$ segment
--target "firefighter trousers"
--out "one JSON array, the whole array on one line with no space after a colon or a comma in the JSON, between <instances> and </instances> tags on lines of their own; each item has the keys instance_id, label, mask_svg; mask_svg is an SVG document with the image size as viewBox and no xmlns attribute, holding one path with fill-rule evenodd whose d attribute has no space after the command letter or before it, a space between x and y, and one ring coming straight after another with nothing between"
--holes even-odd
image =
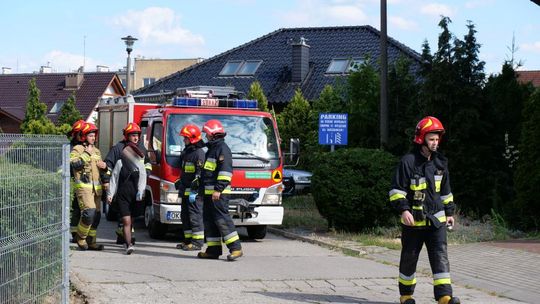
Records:
<instances>
[{"instance_id":1,"label":"firefighter trousers","mask_svg":"<svg viewBox=\"0 0 540 304\"><path fill-rule=\"evenodd\" d=\"M222 193L220 198L217 202L212 201L211 195L204 195L203 215L207 247L206 252L211 255L216 255L218 256L222 254L222 240L228 248L231 253L234 250L241 250L241 243L233 221L228 211L228 206L229 196Z\"/></svg>"},{"instance_id":2,"label":"firefighter trousers","mask_svg":"<svg viewBox=\"0 0 540 304\"><path fill-rule=\"evenodd\" d=\"M189 202L189 195L184 195L182 199L181 206L181 216L182 226L184 234L184 244L192 244L202 248L204 241L204 234L203 211L203 199L197 198L195 202Z\"/></svg>"},{"instance_id":3,"label":"firefighter trousers","mask_svg":"<svg viewBox=\"0 0 540 304\"><path fill-rule=\"evenodd\" d=\"M73 234L77 233L78 228L78 224L80 220L81 212L76 194L75 196L74 194L73 199L71 204L70 223L70 232Z\"/></svg>"},{"instance_id":4,"label":"firefighter trousers","mask_svg":"<svg viewBox=\"0 0 540 304\"><path fill-rule=\"evenodd\" d=\"M446 228L443 224L438 228L431 226L424 228L414 228L402 225L402 239L401 237L402 248L399 269L399 287L400 295L413 295L416 284L416 270L419 254L425 242L428 253L428 256L433 276L434 296L436 300L445 295L452 296L452 291L449 264L447 250L447 241Z\"/></svg>"},{"instance_id":5,"label":"firefighter trousers","mask_svg":"<svg viewBox=\"0 0 540 304\"><path fill-rule=\"evenodd\" d=\"M99 225L101 214L100 210L101 200L101 191L97 192L93 189L76 189L76 195L80 210L80 217L79 222L77 228L77 234L79 238L84 240L90 236L90 243L95 243L97 238L96 234L98 225Z\"/></svg>"}]
</instances>

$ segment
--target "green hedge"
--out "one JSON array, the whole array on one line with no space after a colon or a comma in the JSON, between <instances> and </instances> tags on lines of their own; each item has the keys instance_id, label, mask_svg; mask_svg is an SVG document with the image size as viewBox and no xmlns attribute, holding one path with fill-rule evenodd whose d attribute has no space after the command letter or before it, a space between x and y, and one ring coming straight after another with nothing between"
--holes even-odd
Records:
<instances>
[{"instance_id":1,"label":"green hedge","mask_svg":"<svg viewBox=\"0 0 540 304\"><path fill-rule=\"evenodd\" d=\"M313 167L312 188L312 193L320 214L328 220L329 226L337 229L349 231L359 231L374 227L394 225L396 221L396 217L388 202L388 192L390 188L390 183L397 160L394 156L381 150L371 149L354 148L352 149L340 149L331 153L321 153L314 155L317 166Z\"/></svg>"}]
</instances>

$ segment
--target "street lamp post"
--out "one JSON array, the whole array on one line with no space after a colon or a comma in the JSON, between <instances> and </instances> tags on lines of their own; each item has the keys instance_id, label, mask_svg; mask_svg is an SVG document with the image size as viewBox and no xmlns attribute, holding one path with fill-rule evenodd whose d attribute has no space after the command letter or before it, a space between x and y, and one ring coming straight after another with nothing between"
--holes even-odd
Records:
<instances>
[{"instance_id":1,"label":"street lamp post","mask_svg":"<svg viewBox=\"0 0 540 304\"><path fill-rule=\"evenodd\" d=\"M387 50L387 5L386 0L381 0L381 21L380 19L381 25L380 43L381 55L381 76L380 99L380 145L381 149L385 149L388 142L388 112L387 89L387 78L388 68L387 61L388 57Z\"/></svg>"},{"instance_id":2,"label":"street lamp post","mask_svg":"<svg viewBox=\"0 0 540 304\"><path fill-rule=\"evenodd\" d=\"M131 69L131 65L130 54L133 48L132 48L135 41L139 40L138 39L129 35L126 37L120 38L125 41L126 47L127 55L127 64L126 85L126 95L129 95L131 87L130 88Z\"/></svg>"}]
</instances>

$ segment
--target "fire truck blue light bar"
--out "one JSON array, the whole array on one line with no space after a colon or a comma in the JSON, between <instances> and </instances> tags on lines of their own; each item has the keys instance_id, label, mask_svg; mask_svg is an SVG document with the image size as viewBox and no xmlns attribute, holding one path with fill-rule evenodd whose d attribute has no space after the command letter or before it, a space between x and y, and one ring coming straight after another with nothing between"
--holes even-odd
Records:
<instances>
[{"instance_id":1,"label":"fire truck blue light bar","mask_svg":"<svg viewBox=\"0 0 540 304\"><path fill-rule=\"evenodd\" d=\"M222 100L214 98L199 98L179 97L175 97L172 102L172 106L187 107L215 107L226 108L249 109L258 109L258 104L257 100L247 100L243 99L237 100Z\"/></svg>"}]
</instances>

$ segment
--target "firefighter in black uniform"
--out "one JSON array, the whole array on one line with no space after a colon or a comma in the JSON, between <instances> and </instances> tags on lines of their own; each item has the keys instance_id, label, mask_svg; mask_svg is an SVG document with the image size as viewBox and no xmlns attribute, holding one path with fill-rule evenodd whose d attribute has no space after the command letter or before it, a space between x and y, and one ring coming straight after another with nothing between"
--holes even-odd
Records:
<instances>
[{"instance_id":1,"label":"firefighter in black uniform","mask_svg":"<svg viewBox=\"0 0 540 304\"><path fill-rule=\"evenodd\" d=\"M434 295L439 304L460 304L460 300L452 295L450 272L447 250L447 243L446 226L453 226L455 206L450 186L447 159L437 151L439 143L445 130L442 124L437 118L429 116L422 119L416 126L413 151L403 156L396 170L392 183L392 189L389 193L389 199L401 216L402 230L402 248L399 269L399 279L400 303L407 304L414 304L413 295L416 283L415 272L420 251L425 242L428 251L428 255L433 275Z\"/></svg>"},{"instance_id":2,"label":"firefighter in black uniform","mask_svg":"<svg viewBox=\"0 0 540 304\"><path fill-rule=\"evenodd\" d=\"M204 242L204 228L202 212L203 212L203 201L200 199L196 199L196 194L199 190L199 185L203 164L205 160L205 154L203 150L204 145L200 129L196 125L190 124L186 124L181 130L180 134L183 138L185 146L180 158L180 179L176 182L176 187L179 191L179 197L181 197L181 217L184 236L184 241L176 246L179 249L190 251L201 250Z\"/></svg>"},{"instance_id":3,"label":"firefighter in black uniform","mask_svg":"<svg viewBox=\"0 0 540 304\"><path fill-rule=\"evenodd\" d=\"M205 156L205 160L202 177L202 184L198 194L203 194L204 200L203 214L206 239L208 247L205 252L199 252L197 257L205 259L218 259L222 252L222 240L226 245L231 253L227 257L228 261L233 261L242 256L241 243L233 221L228 210L229 195L231 191L230 186L233 173L232 162L232 155L230 149L224 140L226 133L220 121L212 119L206 122L203 129L206 134L208 141L207 145L208 149Z\"/></svg>"}]
</instances>

